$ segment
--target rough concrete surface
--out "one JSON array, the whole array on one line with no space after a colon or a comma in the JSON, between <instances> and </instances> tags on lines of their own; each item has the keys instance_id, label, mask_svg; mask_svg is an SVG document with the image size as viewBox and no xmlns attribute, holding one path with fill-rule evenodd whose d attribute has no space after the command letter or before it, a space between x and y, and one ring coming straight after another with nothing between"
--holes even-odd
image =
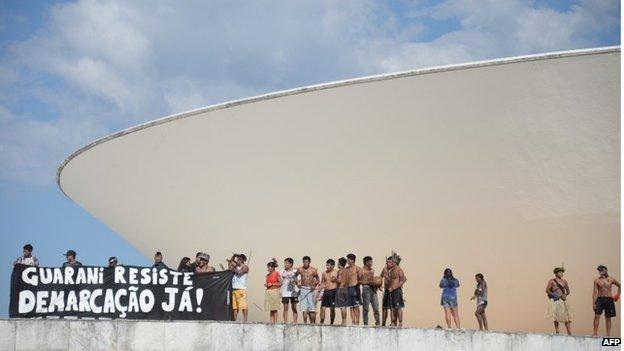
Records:
<instances>
[{"instance_id":1,"label":"rough concrete surface","mask_svg":"<svg viewBox=\"0 0 624 351\"><path fill-rule=\"evenodd\" d=\"M601 347L601 338L582 336L488 332L406 328L402 329L391 328L296 325L199 321L62 320L21 319L0 320L0 350L222 350L347 350L351 351L380 350L463 350L471 351L492 350L532 351L541 350L619 350L619 347Z\"/></svg>"}]
</instances>

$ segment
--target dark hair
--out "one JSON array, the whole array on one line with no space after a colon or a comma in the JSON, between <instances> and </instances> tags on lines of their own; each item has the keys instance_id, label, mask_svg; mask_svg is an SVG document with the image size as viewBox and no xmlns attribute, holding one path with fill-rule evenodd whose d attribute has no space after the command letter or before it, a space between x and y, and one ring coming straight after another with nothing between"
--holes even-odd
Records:
<instances>
[{"instance_id":1,"label":"dark hair","mask_svg":"<svg viewBox=\"0 0 624 351\"><path fill-rule=\"evenodd\" d=\"M339 258L338 263L339 261L339 266L342 267L344 267L346 265L347 261L344 257L340 257L342 258Z\"/></svg>"},{"instance_id":2,"label":"dark hair","mask_svg":"<svg viewBox=\"0 0 624 351\"><path fill-rule=\"evenodd\" d=\"M198 257L203 253L201 252L197 252L195 257L197 258Z\"/></svg>"},{"instance_id":3,"label":"dark hair","mask_svg":"<svg viewBox=\"0 0 624 351\"><path fill-rule=\"evenodd\" d=\"M372 261L372 257L368 256L367 256L363 258L363 263L366 264L366 262Z\"/></svg>"},{"instance_id":4,"label":"dark hair","mask_svg":"<svg viewBox=\"0 0 624 351\"><path fill-rule=\"evenodd\" d=\"M181 272L185 272L188 271L187 263L191 260L190 259L189 257L183 257L180 262L178 267L177 271Z\"/></svg>"},{"instance_id":5,"label":"dark hair","mask_svg":"<svg viewBox=\"0 0 624 351\"><path fill-rule=\"evenodd\" d=\"M333 266L335 265L335 261L333 259L329 259L325 262L328 264L331 264Z\"/></svg>"},{"instance_id":6,"label":"dark hair","mask_svg":"<svg viewBox=\"0 0 624 351\"><path fill-rule=\"evenodd\" d=\"M27 250L32 252L33 250L33 246L31 244L27 244L22 247L24 248L22 249Z\"/></svg>"},{"instance_id":7,"label":"dark hair","mask_svg":"<svg viewBox=\"0 0 624 351\"><path fill-rule=\"evenodd\" d=\"M355 261L356 257L354 254L351 253L346 256L347 258L347 259Z\"/></svg>"},{"instance_id":8,"label":"dark hair","mask_svg":"<svg viewBox=\"0 0 624 351\"><path fill-rule=\"evenodd\" d=\"M484 277L482 273L478 273L475 275L478 279L479 278L482 280L484 280Z\"/></svg>"},{"instance_id":9,"label":"dark hair","mask_svg":"<svg viewBox=\"0 0 624 351\"><path fill-rule=\"evenodd\" d=\"M273 260L272 260L267 263L267 267L271 267L276 268L278 266L277 261Z\"/></svg>"},{"instance_id":10,"label":"dark hair","mask_svg":"<svg viewBox=\"0 0 624 351\"><path fill-rule=\"evenodd\" d=\"M311 261L311 258L309 256L305 256L302 258L303 261L308 260L306 261Z\"/></svg>"},{"instance_id":11,"label":"dark hair","mask_svg":"<svg viewBox=\"0 0 624 351\"><path fill-rule=\"evenodd\" d=\"M238 254L238 257L240 257L242 261L242 262L246 262L247 260L247 258L245 254Z\"/></svg>"},{"instance_id":12,"label":"dark hair","mask_svg":"<svg viewBox=\"0 0 624 351\"><path fill-rule=\"evenodd\" d=\"M294 260L290 257L287 258L283 261L290 263L291 265L294 264Z\"/></svg>"},{"instance_id":13,"label":"dark hair","mask_svg":"<svg viewBox=\"0 0 624 351\"><path fill-rule=\"evenodd\" d=\"M446 268L444 271L444 278L454 280L456 279L453 276L452 270L450 268Z\"/></svg>"}]
</instances>

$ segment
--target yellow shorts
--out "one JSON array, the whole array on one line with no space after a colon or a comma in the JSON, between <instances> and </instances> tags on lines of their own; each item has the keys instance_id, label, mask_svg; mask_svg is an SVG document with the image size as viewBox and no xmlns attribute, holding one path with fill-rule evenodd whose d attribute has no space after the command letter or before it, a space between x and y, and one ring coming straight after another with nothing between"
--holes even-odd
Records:
<instances>
[{"instance_id":1,"label":"yellow shorts","mask_svg":"<svg viewBox=\"0 0 624 351\"><path fill-rule=\"evenodd\" d=\"M235 310L242 310L247 309L247 293L245 289L234 289L232 295L232 309Z\"/></svg>"}]
</instances>

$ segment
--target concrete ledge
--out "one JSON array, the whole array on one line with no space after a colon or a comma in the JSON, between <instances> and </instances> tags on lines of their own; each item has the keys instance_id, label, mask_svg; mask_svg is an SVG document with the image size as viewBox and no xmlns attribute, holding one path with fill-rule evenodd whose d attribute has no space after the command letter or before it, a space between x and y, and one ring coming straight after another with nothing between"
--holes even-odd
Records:
<instances>
[{"instance_id":1,"label":"concrete ledge","mask_svg":"<svg viewBox=\"0 0 624 351\"><path fill-rule=\"evenodd\" d=\"M433 329L324 326L296 325L199 321L62 320L50 320L32 319L26 320L0 320L0 350L193 350L357 350L465 350L469 351L494 350L532 351L539 350L601 350L601 338L539 334L462 331L449 331ZM619 350L619 347L604 347L609 350Z\"/></svg>"}]
</instances>

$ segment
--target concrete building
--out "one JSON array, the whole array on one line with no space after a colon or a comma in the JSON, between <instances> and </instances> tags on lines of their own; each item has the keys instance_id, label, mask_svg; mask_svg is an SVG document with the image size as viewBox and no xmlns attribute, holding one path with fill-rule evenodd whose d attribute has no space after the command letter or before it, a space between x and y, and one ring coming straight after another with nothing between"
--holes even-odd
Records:
<instances>
[{"instance_id":1,"label":"concrete building","mask_svg":"<svg viewBox=\"0 0 624 351\"><path fill-rule=\"evenodd\" d=\"M490 303L487 310L493 330L552 332L551 322L544 318L547 300L544 290L555 266L565 265L572 292L569 299L574 315L573 331L590 334L593 315L591 308L592 281L598 264L608 265L613 276L620 278L620 48L616 47L537 55L441 67L349 80L290 90L211 106L163 118L112 134L75 152L58 169L58 183L64 193L149 257L158 249L170 266L200 250L210 253L216 266L234 251L251 255L250 301L262 306L265 263L271 258L312 256L312 264L322 269L325 260L355 253L359 259L371 254L378 272L392 249L399 250L408 279L405 289L407 325L421 327L444 325L438 285L443 269L450 266L460 280L460 312L465 328L475 328L474 305L468 301L474 288L474 273L482 272L488 282ZM251 320L266 321L269 314L251 304ZM619 316L612 327L619 329Z\"/></svg>"},{"instance_id":2,"label":"concrete building","mask_svg":"<svg viewBox=\"0 0 624 351\"><path fill-rule=\"evenodd\" d=\"M463 351L489 351L504 350L525 351L546 350L586 351L606 349L619 351L619 347L601 347L601 338L537 334L487 333L468 331L450 331L426 329L407 329L363 327L318 326L248 323L180 321L152 321L36 320L0 320L0 350L69 350L73 351L118 350L122 351L141 350L180 350L184 351L201 350L259 350L263 351L324 350L349 350L374 351L378 350Z\"/></svg>"}]
</instances>

